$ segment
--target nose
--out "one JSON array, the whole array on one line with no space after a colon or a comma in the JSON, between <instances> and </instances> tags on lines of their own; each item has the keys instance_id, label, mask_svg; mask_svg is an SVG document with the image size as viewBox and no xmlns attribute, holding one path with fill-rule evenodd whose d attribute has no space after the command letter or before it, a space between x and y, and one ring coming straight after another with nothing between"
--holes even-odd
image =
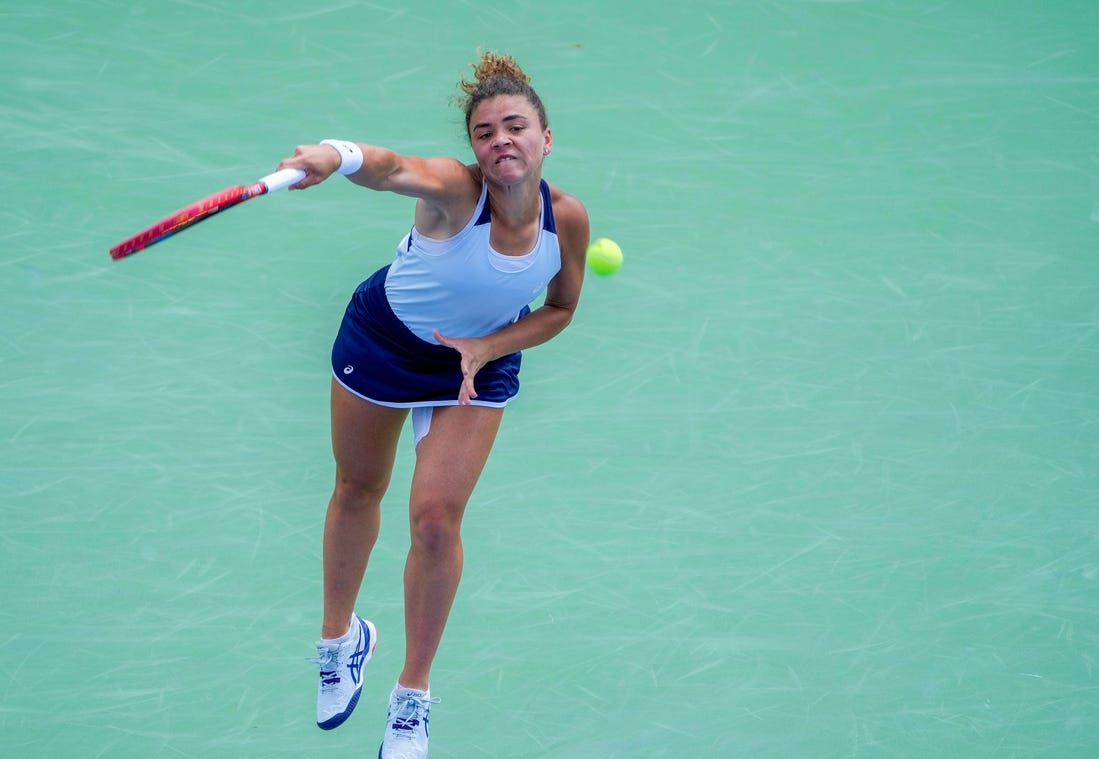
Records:
<instances>
[{"instance_id":1,"label":"nose","mask_svg":"<svg viewBox=\"0 0 1099 759\"><path fill-rule=\"evenodd\" d=\"M507 145L511 143L509 136L505 133L501 132L494 136L493 143L493 147L499 147Z\"/></svg>"}]
</instances>

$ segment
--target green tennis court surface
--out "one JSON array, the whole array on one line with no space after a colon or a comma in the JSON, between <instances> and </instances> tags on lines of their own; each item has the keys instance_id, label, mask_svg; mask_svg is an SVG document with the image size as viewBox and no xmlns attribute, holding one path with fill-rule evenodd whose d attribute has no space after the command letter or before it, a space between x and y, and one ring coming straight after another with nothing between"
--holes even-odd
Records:
<instances>
[{"instance_id":1,"label":"green tennis court surface","mask_svg":"<svg viewBox=\"0 0 1099 759\"><path fill-rule=\"evenodd\" d=\"M118 264L108 247L193 199L266 174L297 144L332 137L368 140L410 153L469 155L460 114L446 102L479 46L515 53L546 101L556 143L545 176L586 201L594 235L616 239L627 261L614 278L589 277L578 316L566 334L526 355L522 387L467 515L464 582L433 675L432 758L1099 757L1099 46L1099 7L1089 2L652 2L152 3L63 1L0 4L0 125L5 136L0 209L0 755L7 757L231 757L374 756L402 655L401 581L411 443L404 444L359 610L377 623L381 640L357 714L333 734L314 727L315 669L307 663L320 621L320 529L332 475L327 421L328 350L350 291L389 257L411 221L410 201L358 191L344 182L252 201Z\"/></svg>"}]
</instances>

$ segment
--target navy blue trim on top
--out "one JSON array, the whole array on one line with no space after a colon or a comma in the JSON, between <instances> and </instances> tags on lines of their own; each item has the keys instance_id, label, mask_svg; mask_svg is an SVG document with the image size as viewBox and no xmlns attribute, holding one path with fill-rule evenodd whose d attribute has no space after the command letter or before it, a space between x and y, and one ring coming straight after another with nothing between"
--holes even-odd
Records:
<instances>
[{"instance_id":1,"label":"navy blue trim on top","mask_svg":"<svg viewBox=\"0 0 1099 759\"><path fill-rule=\"evenodd\" d=\"M477 226L490 223L491 219L490 208L490 197L486 194L483 208L475 224Z\"/></svg>"},{"instance_id":2,"label":"navy blue trim on top","mask_svg":"<svg viewBox=\"0 0 1099 759\"><path fill-rule=\"evenodd\" d=\"M540 192L544 209L543 220L543 229L551 233L556 234L556 229L551 200L550 195L550 189L546 180L542 179L540 182ZM486 197L485 204L478 218L475 223L475 226L486 224L491 222L490 199Z\"/></svg>"},{"instance_id":3,"label":"navy blue trim on top","mask_svg":"<svg viewBox=\"0 0 1099 759\"><path fill-rule=\"evenodd\" d=\"M548 232L556 234L555 223L550 196L550 189L548 184L544 179L540 181L540 190L542 197L544 210L543 229Z\"/></svg>"}]
</instances>

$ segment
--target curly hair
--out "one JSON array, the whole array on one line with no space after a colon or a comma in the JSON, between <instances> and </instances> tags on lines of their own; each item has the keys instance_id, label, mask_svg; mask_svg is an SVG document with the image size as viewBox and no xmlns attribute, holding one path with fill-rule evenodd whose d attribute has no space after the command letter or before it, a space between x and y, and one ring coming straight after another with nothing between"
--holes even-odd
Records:
<instances>
[{"instance_id":1,"label":"curly hair","mask_svg":"<svg viewBox=\"0 0 1099 759\"><path fill-rule=\"evenodd\" d=\"M464 94L454 98L455 102L464 112L468 135L473 110L484 100L501 95L516 95L524 97L536 109L542 130L548 127L548 121L542 100L530 84L530 78L510 55L479 51L481 56L478 62L470 65L473 70L473 80L467 80L464 76L457 84Z\"/></svg>"}]
</instances>

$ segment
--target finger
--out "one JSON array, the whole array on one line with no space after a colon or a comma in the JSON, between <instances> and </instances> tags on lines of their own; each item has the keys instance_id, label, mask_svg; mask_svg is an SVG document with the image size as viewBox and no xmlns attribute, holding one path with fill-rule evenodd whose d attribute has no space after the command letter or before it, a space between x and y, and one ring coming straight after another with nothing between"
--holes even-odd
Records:
<instances>
[{"instance_id":1,"label":"finger","mask_svg":"<svg viewBox=\"0 0 1099 759\"><path fill-rule=\"evenodd\" d=\"M303 190L316 184L319 182L307 169L302 168L306 173L304 177L297 183L291 186L287 189L294 190ZM299 167L290 167L293 168L301 168Z\"/></svg>"},{"instance_id":2,"label":"finger","mask_svg":"<svg viewBox=\"0 0 1099 759\"><path fill-rule=\"evenodd\" d=\"M302 165L300 161L292 157L280 161L276 168L277 172L286 169L296 169L305 172L305 176L298 182L288 187L289 190L302 190L320 183L324 179L307 165Z\"/></svg>"},{"instance_id":3,"label":"finger","mask_svg":"<svg viewBox=\"0 0 1099 759\"><path fill-rule=\"evenodd\" d=\"M472 400L478 396L471 381L464 381L459 392L459 405L472 405Z\"/></svg>"},{"instance_id":4,"label":"finger","mask_svg":"<svg viewBox=\"0 0 1099 759\"><path fill-rule=\"evenodd\" d=\"M443 335L437 330L432 330L432 334L438 343L447 347L455 348L453 341L449 338Z\"/></svg>"}]
</instances>

